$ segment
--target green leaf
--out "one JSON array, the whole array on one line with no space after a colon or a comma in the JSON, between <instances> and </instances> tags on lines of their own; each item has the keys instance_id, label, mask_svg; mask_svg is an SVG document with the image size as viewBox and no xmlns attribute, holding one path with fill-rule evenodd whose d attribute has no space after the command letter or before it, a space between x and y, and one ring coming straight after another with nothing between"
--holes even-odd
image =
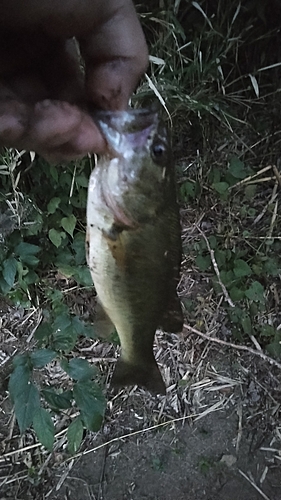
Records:
<instances>
[{"instance_id":1,"label":"green leaf","mask_svg":"<svg viewBox=\"0 0 281 500\"><path fill-rule=\"evenodd\" d=\"M73 328L77 334L78 335L82 335L84 332L85 326L84 322L81 321L78 316L74 316L72 319L71 323Z\"/></svg>"},{"instance_id":2,"label":"green leaf","mask_svg":"<svg viewBox=\"0 0 281 500\"><path fill-rule=\"evenodd\" d=\"M68 278L72 277L75 272L76 267L70 265L64 264L59 264L58 266L58 270L61 274L67 278Z\"/></svg>"},{"instance_id":3,"label":"green leaf","mask_svg":"<svg viewBox=\"0 0 281 500\"><path fill-rule=\"evenodd\" d=\"M72 391L69 390L61 393L57 393L57 392L50 388L46 388L41 391L43 396L48 404L55 410L62 410L70 408L72 403L73 395Z\"/></svg>"},{"instance_id":4,"label":"green leaf","mask_svg":"<svg viewBox=\"0 0 281 500\"><path fill-rule=\"evenodd\" d=\"M89 180L85 175L77 175L75 178L75 182L80 186L86 188L88 188Z\"/></svg>"},{"instance_id":5,"label":"green leaf","mask_svg":"<svg viewBox=\"0 0 281 500\"><path fill-rule=\"evenodd\" d=\"M20 256L21 261L29 266L34 267L39 263L39 258L32 254L25 254L27 255Z\"/></svg>"},{"instance_id":6,"label":"green leaf","mask_svg":"<svg viewBox=\"0 0 281 500\"><path fill-rule=\"evenodd\" d=\"M61 225L65 231L73 237L73 232L75 228L77 220L75 216L72 213L70 216L62 218L61 223Z\"/></svg>"},{"instance_id":7,"label":"green leaf","mask_svg":"<svg viewBox=\"0 0 281 500\"><path fill-rule=\"evenodd\" d=\"M97 334L93 325L85 325L83 330L82 335L83 335L88 338L93 338L91 339L97 338Z\"/></svg>"},{"instance_id":8,"label":"green leaf","mask_svg":"<svg viewBox=\"0 0 281 500\"><path fill-rule=\"evenodd\" d=\"M18 358L16 362L18 363L22 362L22 364L17 364L10 376L8 387L11 399L13 404L21 394L26 391L30 381L32 370L28 364L28 359L22 359Z\"/></svg>"},{"instance_id":9,"label":"green leaf","mask_svg":"<svg viewBox=\"0 0 281 500\"><path fill-rule=\"evenodd\" d=\"M55 427L50 414L48 411L40 407L35 413L33 417L33 427L36 433L37 437L40 442L46 449L51 450L53 446L54 440L55 431Z\"/></svg>"},{"instance_id":10,"label":"green leaf","mask_svg":"<svg viewBox=\"0 0 281 500\"><path fill-rule=\"evenodd\" d=\"M61 200L59 197L55 197L51 199L47 206L47 210L48 214L52 214L56 211L60 204Z\"/></svg>"},{"instance_id":11,"label":"green leaf","mask_svg":"<svg viewBox=\"0 0 281 500\"><path fill-rule=\"evenodd\" d=\"M233 301L236 302L242 300L244 297L244 291L236 286L233 286L229 291L230 296Z\"/></svg>"},{"instance_id":12,"label":"green leaf","mask_svg":"<svg viewBox=\"0 0 281 500\"><path fill-rule=\"evenodd\" d=\"M14 357L12 361L13 366L14 368L18 366L27 366L30 370L32 369L30 363L29 364L30 357L29 353L22 353L24 354L19 354Z\"/></svg>"},{"instance_id":13,"label":"green leaf","mask_svg":"<svg viewBox=\"0 0 281 500\"><path fill-rule=\"evenodd\" d=\"M25 257L32 255L36 255L41 249L39 246L35 245L26 242L22 242L18 244L15 249L15 254L19 256L23 261Z\"/></svg>"},{"instance_id":14,"label":"green leaf","mask_svg":"<svg viewBox=\"0 0 281 500\"><path fill-rule=\"evenodd\" d=\"M93 285L93 281L88 267L86 265L84 266L78 266L75 270L74 277L77 282L78 283L85 286L91 286Z\"/></svg>"},{"instance_id":15,"label":"green leaf","mask_svg":"<svg viewBox=\"0 0 281 500\"><path fill-rule=\"evenodd\" d=\"M17 262L15 258L11 257L3 261L3 272L2 270L3 277L9 286L11 287L13 286L17 270Z\"/></svg>"},{"instance_id":16,"label":"green leaf","mask_svg":"<svg viewBox=\"0 0 281 500\"><path fill-rule=\"evenodd\" d=\"M87 360L79 358L72 358L67 364L67 360L61 360L65 363L60 362L62 367L70 377L74 379L79 381L83 381L88 380L94 377L97 373L96 367L90 365Z\"/></svg>"},{"instance_id":17,"label":"green leaf","mask_svg":"<svg viewBox=\"0 0 281 500\"><path fill-rule=\"evenodd\" d=\"M48 339L51 335L53 330L51 324L46 322L43 322L37 329L34 335L37 340L42 341L47 341Z\"/></svg>"},{"instance_id":18,"label":"green leaf","mask_svg":"<svg viewBox=\"0 0 281 500\"><path fill-rule=\"evenodd\" d=\"M271 343L266 346L266 350L270 353L269 354L275 357L281 357L281 344L280 340L273 340L275 341Z\"/></svg>"},{"instance_id":19,"label":"green leaf","mask_svg":"<svg viewBox=\"0 0 281 500\"><path fill-rule=\"evenodd\" d=\"M200 271L204 272L210 267L211 263L211 259L209 255L204 256L202 255L198 255L195 260L196 264L198 267Z\"/></svg>"},{"instance_id":20,"label":"green leaf","mask_svg":"<svg viewBox=\"0 0 281 500\"><path fill-rule=\"evenodd\" d=\"M237 259L234 263L234 267L233 271L235 275L237 278L246 276L250 276L252 273L252 271L249 265L245 261L241 259Z\"/></svg>"},{"instance_id":21,"label":"green leaf","mask_svg":"<svg viewBox=\"0 0 281 500\"><path fill-rule=\"evenodd\" d=\"M214 189L220 194L225 194L227 191L229 187L229 184L225 182L217 182L212 184L213 189Z\"/></svg>"},{"instance_id":22,"label":"green leaf","mask_svg":"<svg viewBox=\"0 0 281 500\"><path fill-rule=\"evenodd\" d=\"M82 421L80 417L77 417L69 426L67 431L68 449L69 453L73 455L73 454L77 452L79 448L82 441L83 435L83 425Z\"/></svg>"},{"instance_id":23,"label":"green leaf","mask_svg":"<svg viewBox=\"0 0 281 500\"><path fill-rule=\"evenodd\" d=\"M22 392L18 394L15 400L15 413L20 430L21 434L29 427L31 426L35 413L39 409L40 405L40 398L38 390L31 381L28 384Z\"/></svg>"},{"instance_id":24,"label":"green leaf","mask_svg":"<svg viewBox=\"0 0 281 500\"><path fill-rule=\"evenodd\" d=\"M61 245L62 239L62 237L61 232L57 231L57 230L53 228L49 230L48 235L50 240L57 248Z\"/></svg>"},{"instance_id":25,"label":"green leaf","mask_svg":"<svg viewBox=\"0 0 281 500\"><path fill-rule=\"evenodd\" d=\"M70 352L73 348L74 347L77 340L77 334L72 327L71 327L61 330L57 330L53 335L53 347L58 351Z\"/></svg>"},{"instance_id":26,"label":"green leaf","mask_svg":"<svg viewBox=\"0 0 281 500\"><path fill-rule=\"evenodd\" d=\"M245 291L245 295L251 300L260 302L264 302L264 289L262 285L257 281L254 281L251 285L248 290Z\"/></svg>"},{"instance_id":27,"label":"green leaf","mask_svg":"<svg viewBox=\"0 0 281 500\"><path fill-rule=\"evenodd\" d=\"M244 164L238 157L234 156L230 159L229 164L229 171L232 175L234 177L238 179L243 179L247 176L247 172Z\"/></svg>"},{"instance_id":28,"label":"green leaf","mask_svg":"<svg viewBox=\"0 0 281 500\"><path fill-rule=\"evenodd\" d=\"M30 357L34 368L41 368L43 367L54 359L57 355L55 351L48 349L39 349L31 353Z\"/></svg>"},{"instance_id":29,"label":"green leaf","mask_svg":"<svg viewBox=\"0 0 281 500\"><path fill-rule=\"evenodd\" d=\"M265 324L261 326L260 331L260 335L274 338L276 334L276 330L273 326L268 324Z\"/></svg>"},{"instance_id":30,"label":"green leaf","mask_svg":"<svg viewBox=\"0 0 281 500\"><path fill-rule=\"evenodd\" d=\"M96 432L100 429L102 422L106 406L106 402L100 387L92 382L88 381L81 382L74 385L73 390L73 394L77 405L80 410L82 419L87 429Z\"/></svg>"},{"instance_id":31,"label":"green leaf","mask_svg":"<svg viewBox=\"0 0 281 500\"><path fill-rule=\"evenodd\" d=\"M57 316L53 324L53 330L55 331L59 331L64 330L70 327L71 325L71 318L69 314L59 314L61 315Z\"/></svg>"},{"instance_id":32,"label":"green leaf","mask_svg":"<svg viewBox=\"0 0 281 500\"><path fill-rule=\"evenodd\" d=\"M277 276L280 272L281 264L277 256L274 258L269 258L265 261L264 266L264 272L272 276Z\"/></svg>"}]
</instances>

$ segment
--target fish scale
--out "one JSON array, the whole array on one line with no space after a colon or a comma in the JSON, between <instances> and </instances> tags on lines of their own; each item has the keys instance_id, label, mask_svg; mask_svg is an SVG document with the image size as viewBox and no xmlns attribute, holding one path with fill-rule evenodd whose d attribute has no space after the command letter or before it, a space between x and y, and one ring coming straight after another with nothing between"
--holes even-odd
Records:
<instances>
[{"instance_id":1,"label":"fish scale","mask_svg":"<svg viewBox=\"0 0 281 500\"><path fill-rule=\"evenodd\" d=\"M182 312L176 290L179 278L181 251L179 212L176 200L175 181L170 146L166 130L158 118L157 114L142 110L128 112L106 113L99 116L98 123L109 144L110 155L102 158L90 176L87 210L87 260L99 300L106 314L115 327L120 339L121 351L112 379L112 385L117 387L137 384L146 388L153 393L165 394L165 385L154 357L153 350L154 337L157 326L169 331L180 331L183 323Z\"/></svg>"}]
</instances>

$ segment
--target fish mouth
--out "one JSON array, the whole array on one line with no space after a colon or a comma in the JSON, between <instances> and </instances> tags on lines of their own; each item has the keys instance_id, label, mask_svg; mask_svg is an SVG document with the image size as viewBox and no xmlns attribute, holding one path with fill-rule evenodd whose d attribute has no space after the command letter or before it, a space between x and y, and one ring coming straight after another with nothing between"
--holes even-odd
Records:
<instances>
[{"instance_id":1,"label":"fish mouth","mask_svg":"<svg viewBox=\"0 0 281 500\"><path fill-rule=\"evenodd\" d=\"M150 140L156 131L159 123L158 113L147 109L132 109L124 111L97 111L94 117L96 123L104 137L108 146L108 153L110 157L119 156L125 153L127 148L136 149L144 147Z\"/></svg>"},{"instance_id":2,"label":"fish mouth","mask_svg":"<svg viewBox=\"0 0 281 500\"><path fill-rule=\"evenodd\" d=\"M124 111L102 111L96 112L94 118L107 143L108 148L107 152L107 156L111 158L110 162L121 162L129 163L131 156L136 153L141 155L143 151L149 148L154 136L157 131L159 123L158 113L147 109L132 109ZM112 192L108 185L107 178L107 172L105 171L101 188L102 196L106 205L111 211L114 217L115 224L121 227L129 229L135 229L140 226L135 219L126 211L118 201L118 192ZM134 169L127 169L126 173L123 172L121 167L119 178L117 185L124 185L128 187L135 182Z\"/></svg>"}]
</instances>

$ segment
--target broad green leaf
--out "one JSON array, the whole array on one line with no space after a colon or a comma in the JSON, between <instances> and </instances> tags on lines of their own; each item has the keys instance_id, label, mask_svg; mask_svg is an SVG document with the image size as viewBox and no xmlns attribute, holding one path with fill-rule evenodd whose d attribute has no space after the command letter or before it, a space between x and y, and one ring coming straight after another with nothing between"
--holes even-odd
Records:
<instances>
[{"instance_id":1,"label":"broad green leaf","mask_svg":"<svg viewBox=\"0 0 281 500\"><path fill-rule=\"evenodd\" d=\"M231 299L235 302L237 302L243 299L244 297L244 291L236 286L234 286L230 288L229 292Z\"/></svg>"},{"instance_id":2,"label":"broad green leaf","mask_svg":"<svg viewBox=\"0 0 281 500\"><path fill-rule=\"evenodd\" d=\"M72 327L71 327L61 330L57 330L53 335L53 347L58 351L70 352L72 350L76 343L77 339L77 334Z\"/></svg>"},{"instance_id":3,"label":"broad green leaf","mask_svg":"<svg viewBox=\"0 0 281 500\"><path fill-rule=\"evenodd\" d=\"M237 259L234 263L234 270L233 268L234 273L237 278L246 276L250 276L252 273L252 271L249 265L245 261L241 259Z\"/></svg>"},{"instance_id":4,"label":"broad green leaf","mask_svg":"<svg viewBox=\"0 0 281 500\"><path fill-rule=\"evenodd\" d=\"M70 408L73 397L73 393L69 390L61 393L58 393L51 388L46 388L42 390L42 394L46 401L50 406L52 408L55 410L61 410Z\"/></svg>"},{"instance_id":5,"label":"broad green leaf","mask_svg":"<svg viewBox=\"0 0 281 500\"><path fill-rule=\"evenodd\" d=\"M68 278L72 277L75 272L76 268L76 267L66 264L59 264L58 266L58 270L61 274L67 278Z\"/></svg>"},{"instance_id":6,"label":"broad green leaf","mask_svg":"<svg viewBox=\"0 0 281 500\"><path fill-rule=\"evenodd\" d=\"M32 371L27 362L26 363L17 365L14 369L10 376L8 387L11 399L14 404L18 397L27 390L29 384ZM19 358L18 361L19 363Z\"/></svg>"},{"instance_id":7,"label":"broad green leaf","mask_svg":"<svg viewBox=\"0 0 281 500\"><path fill-rule=\"evenodd\" d=\"M49 230L48 235L50 240L57 248L61 245L62 239L62 237L61 232L57 231L57 230L53 228Z\"/></svg>"},{"instance_id":8,"label":"broad green leaf","mask_svg":"<svg viewBox=\"0 0 281 500\"><path fill-rule=\"evenodd\" d=\"M81 413L81 417L87 429L95 432L99 430L101 426L105 410L106 404L104 396L100 387L90 381L86 381L82 382L79 382L73 386L73 392L74 398L79 409Z\"/></svg>"},{"instance_id":9,"label":"broad green leaf","mask_svg":"<svg viewBox=\"0 0 281 500\"><path fill-rule=\"evenodd\" d=\"M91 286L93 285L93 281L88 267L86 265L84 266L78 266L75 270L74 278L78 283L83 285L86 286Z\"/></svg>"},{"instance_id":10,"label":"broad green leaf","mask_svg":"<svg viewBox=\"0 0 281 500\"><path fill-rule=\"evenodd\" d=\"M1 292L5 295L10 291L11 287L4 279L0 277L0 286Z\"/></svg>"},{"instance_id":11,"label":"broad green leaf","mask_svg":"<svg viewBox=\"0 0 281 500\"><path fill-rule=\"evenodd\" d=\"M25 257L29 255L36 255L41 249L39 246L35 245L25 242L22 242L18 244L15 249L15 254L21 257L22 260L24 260L24 256Z\"/></svg>"},{"instance_id":12,"label":"broad green leaf","mask_svg":"<svg viewBox=\"0 0 281 500\"><path fill-rule=\"evenodd\" d=\"M31 370L30 360L30 356L29 353L22 353L24 354L19 354L14 357L12 361L13 367L22 366L26 366Z\"/></svg>"},{"instance_id":13,"label":"broad green leaf","mask_svg":"<svg viewBox=\"0 0 281 500\"><path fill-rule=\"evenodd\" d=\"M260 335L274 338L276 334L276 330L273 326L268 324L265 324L261 326L260 331Z\"/></svg>"},{"instance_id":14,"label":"broad green leaf","mask_svg":"<svg viewBox=\"0 0 281 500\"><path fill-rule=\"evenodd\" d=\"M84 331L85 327L85 326L84 322L81 321L78 316L74 316L71 323L73 328L77 334L78 335L82 335Z\"/></svg>"},{"instance_id":15,"label":"broad green leaf","mask_svg":"<svg viewBox=\"0 0 281 500\"><path fill-rule=\"evenodd\" d=\"M247 176L247 172L244 164L238 157L234 156L230 159L229 163L229 167L228 170L232 175L234 177L238 179L243 179Z\"/></svg>"},{"instance_id":16,"label":"broad green leaf","mask_svg":"<svg viewBox=\"0 0 281 500\"><path fill-rule=\"evenodd\" d=\"M77 175L75 178L76 183L80 186L86 188L87 188L89 183L89 179L84 175Z\"/></svg>"},{"instance_id":17,"label":"broad green leaf","mask_svg":"<svg viewBox=\"0 0 281 500\"><path fill-rule=\"evenodd\" d=\"M56 352L52 350L48 349L39 349L31 353L30 357L34 368L41 368L43 367L50 362L56 357Z\"/></svg>"},{"instance_id":18,"label":"broad green leaf","mask_svg":"<svg viewBox=\"0 0 281 500\"><path fill-rule=\"evenodd\" d=\"M69 426L67 431L68 449L69 453L73 455L73 454L77 452L80 446L83 436L83 424L80 417L77 417Z\"/></svg>"},{"instance_id":19,"label":"broad green leaf","mask_svg":"<svg viewBox=\"0 0 281 500\"><path fill-rule=\"evenodd\" d=\"M260 302L264 302L264 289L262 285L258 281L254 281L251 285L248 290L245 291L245 295L251 300Z\"/></svg>"},{"instance_id":20,"label":"broad green leaf","mask_svg":"<svg viewBox=\"0 0 281 500\"><path fill-rule=\"evenodd\" d=\"M34 413L33 419L33 427L36 433L37 437L40 442L46 449L51 450L53 446L54 440L55 431L55 427L49 412L41 407Z\"/></svg>"},{"instance_id":21,"label":"broad green leaf","mask_svg":"<svg viewBox=\"0 0 281 500\"><path fill-rule=\"evenodd\" d=\"M57 316L53 324L53 329L55 332L58 331L64 330L70 327L71 325L71 318L69 314L59 314L61 315Z\"/></svg>"},{"instance_id":22,"label":"broad green leaf","mask_svg":"<svg viewBox=\"0 0 281 500\"><path fill-rule=\"evenodd\" d=\"M85 325L82 333L85 337L95 339L93 338L97 338L97 334L93 325L92 325L86 324L88 325Z\"/></svg>"},{"instance_id":23,"label":"broad green leaf","mask_svg":"<svg viewBox=\"0 0 281 500\"><path fill-rule=\"evenodd\" d=\"M79 358L73 358L68 363L65 359L63 364L62 362L61 365L62 367L70 377L76 380L81 381L92 379L94 375L96 375L97 371L96 367L90 365L87 360Z\"/></svg>"},{"instance_id":24,"label":"broad green leaf","mask_svg":"<svg viewBox=\"0 0 281 500\"><path fill-rule=\"evenodd\" d=\"M204 256L202 255L198 255L196 258L196 264L200 270L200 271L204 272L210 267L211 263L211 259L209 255Z\"/></svg>"},{"instance_id":25,"label":"broad green leaf","mask_svg":"<svg viewBox=\"0 0 281 500\"><path fill-rule=\"evenodd\" d=\"M17 262L15 258L11 257L3 261L2 267L3 265L3 272L2 270L3 277L10 287L12 287L13 286L17 270Z\"/></svg>"},{"instance_id":26,"label":"broad green leaf","mask_svg":"<svg viewBox=\"0 0 281 500\"><path fill-rule=\"evenodd\" d=\"M280 272L281 267L281 263L278 256L276 254L276 257L272 258L267 258L267 259L264 263L264 271L266 274L270 274L272 276L276 276L281 273Z\"/></svg>"},{"instance_id":27,"label":"broad green leaf","mask_svg":"<svg viewBox=\"0 0 281 500\"><path fill-rule=\"evenodd\" d=\"M47 206L47 210L48 214L52 214L56 211L60 204L61 200L59 197L55 197L51 199Z\"/></svg>"},{"instance_id":28,"label":"broad green leaf","mask_svg":"<svg viewBox=\"0 0 281 500\"><path fill-rule=\"evenodd\" d=\"M229 187L229 184L225 182L217 182L212 184L213 189L215 189L219 194L223 194L226 193Z\"/></svg>"},{"instance_id":29,"label":"broad green leaf","mask_svg":"<svg viewBox=\"0 0 281 500\"><path fill-rule=\"evenodd\" d=\"M15 413L20 430L21 434L29 427L31 426L35 413L39 409L40 405L40 398L38 390L31 381L28 384L22 392L16 396L14 405L15 409Z\"/></svg>"},{"instance_id":30,"label":"broad green leaf","mask_svg":"<svg viewBox=\"0 0 281 500\"><path fill-rule=\"evenodd\" d=\"M25 254L27 255L20 256L21 261L29 266L34 267L39 263L39 258L32 254Z\"/></svg>"},{"instance_id":31,"label":"broad green leaf","mask_svg":"<svg viewBox=\"0 0 281 500\"><path fill-rule=\"evenodd\" d=\"M70 216L62 218L61 223L61 225L65 231L73 237L73 232L75 228L77 219L76 218L72 213Z\"/></svg>"},{"instance_id":32,"label":"broad green leaf","mask_svg":"<svg viewBox=\"0 0 281 500\"><path fill-rule=\"evenodd\" d=\"M268 351L270 355L281 358L281 344L280 340L274 340L274 341L266 346L266 350Z\"/></svg>"},{"instance_id":33,"label":"broad green leaf","mask_svg":"<svg viewBox=\"0 0 281 500\"><path fill-rule=\"evenodd\" d=\"M52 326L49 324L51 323L43 322L37 329L34 335L37 340L42 341L47 341L48 339L51 335L53 331Z\"/></svg>"}]
</instances>

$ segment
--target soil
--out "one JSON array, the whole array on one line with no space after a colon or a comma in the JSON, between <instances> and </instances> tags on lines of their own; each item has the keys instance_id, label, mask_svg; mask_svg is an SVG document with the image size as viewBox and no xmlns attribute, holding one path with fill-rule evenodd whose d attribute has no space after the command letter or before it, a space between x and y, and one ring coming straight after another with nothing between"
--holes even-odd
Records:
<instances>
[{"instance_id":1,"label":"soil","mask_svg":"<svg viewBox=\"0 0 281 500\"><path fill-rule=\"evenodd\" d=\"M168 387L167 396L152 397L144 390L137 388L125 389L116 394L108 391L108 408L102 429L97 433L87 433L78 456L73 458L67 455L65 433L61 433L51 454L39 446L32 430L20 437L12 416L11 407L4 385L1 390L0 431L3 439L2 458L0 456L0 500L12 498L18 500L38 499L61 500L173 500L281 500L281 431L280 416L281 398L280 371L259 357L233 350L216 343L203 341L195 335L169 336L159 333L156 339L155 353ZM39 318L29 313L28 321L22 312L25 330L21 337L11 339L6 327L6 343L1 344L2 352L14 352L15 344L19 349ZM91 347L91 356L101 356L102 348L108 360L115 356L116 348L98 341L87 341ZM111 363L100 368L110 373L113 368ZM88 345L82 344L81 353L89 352ZM58 424L58 431L65 426L63 419ZM19 328L19 320L13 323Z\"/></svg>"}]
</instances>

